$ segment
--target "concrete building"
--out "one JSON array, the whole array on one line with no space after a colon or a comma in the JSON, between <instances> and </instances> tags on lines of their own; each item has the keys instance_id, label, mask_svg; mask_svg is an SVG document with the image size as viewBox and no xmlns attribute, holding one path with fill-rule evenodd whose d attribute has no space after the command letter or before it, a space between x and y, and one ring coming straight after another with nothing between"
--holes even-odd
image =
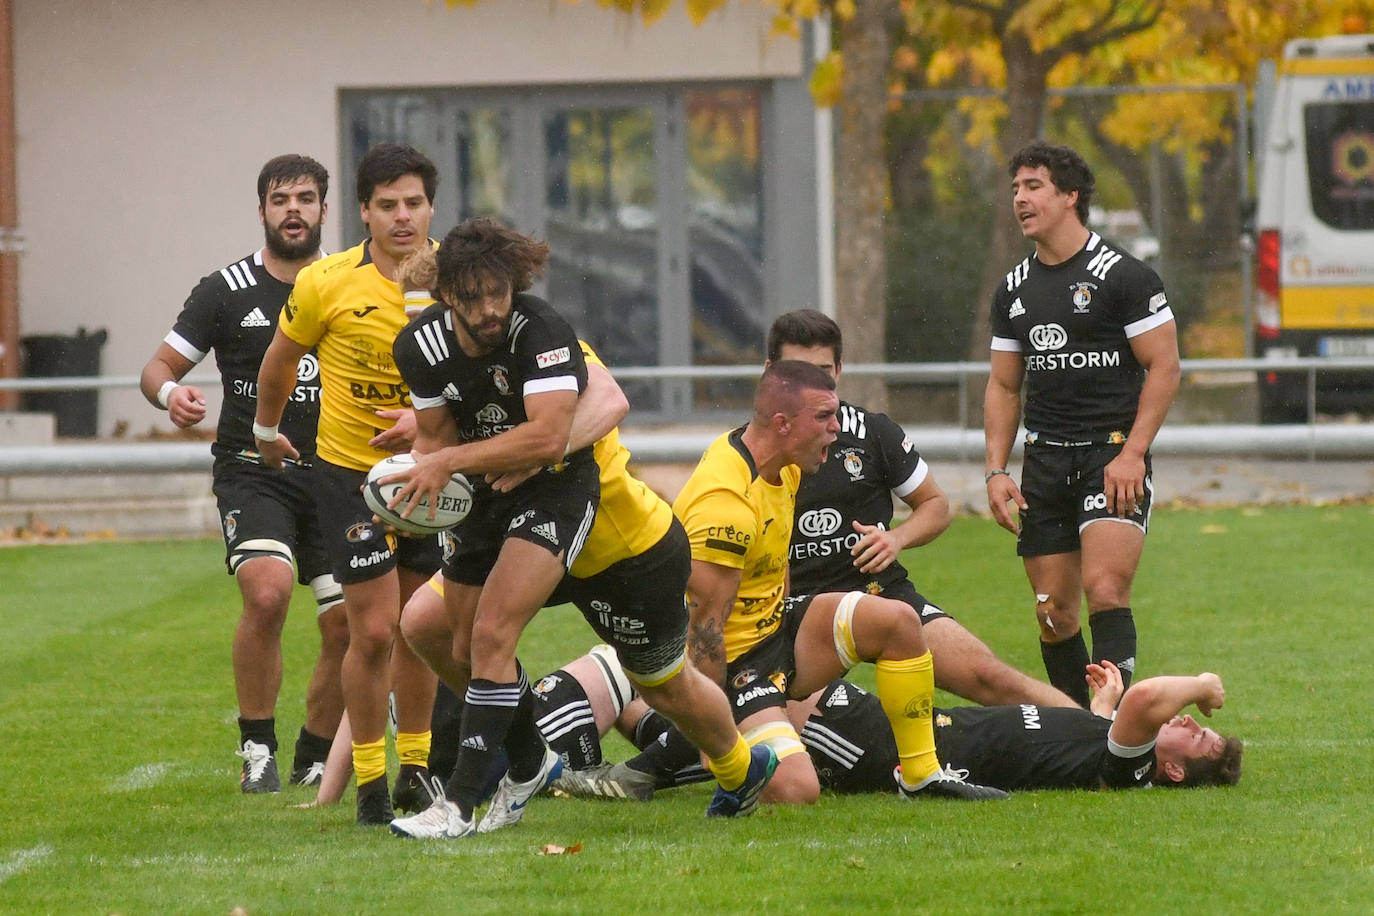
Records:
<instances>
[{"instance_id":1,"label":"concrete building","mask_svg":"<svg viewBox=\"0 0 1374 916\"><path fill-rule=\"evenodd\" d=\"M773 6L737 1L694 27L679 2L654 26L597 4L486 0L470 8L423 0L172 1L160 0L8 0L12 18L18 219L22 239L18 315L23 336L106 328L102 375L136 375L169 327L196 280L261 246L253 182L265 159L288 150L311 154L331 170L326 250L353 245L362 233L352 174L365 148L380 140L408 140L434 157L441 174L433 236L470 214L493 215L552 242L556 254L543 289L613 366L757 362L771 315L798 306L820 306L827 259L819 241L829 183L816 143L828 130L806 91L811 47L800 39L772 34ZM730 396L732 382L709 389L684 382L650 382L631 394L639 407L678 417ZM133 435L168 423L132 389L100 394L99 434L124 421Z\"/></svg>"}]
</instances>

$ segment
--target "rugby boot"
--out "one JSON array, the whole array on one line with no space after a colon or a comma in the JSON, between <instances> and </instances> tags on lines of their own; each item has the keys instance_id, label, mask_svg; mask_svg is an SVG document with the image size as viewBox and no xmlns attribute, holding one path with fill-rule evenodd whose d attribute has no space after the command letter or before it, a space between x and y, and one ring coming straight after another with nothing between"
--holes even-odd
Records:
<instances>
[{"instance_id":1,"label":"rugby boot","mask_svg":"<svg viewBox=\"0 0 1374 916\"><path fill-rule=\"evenodd\" d=\"M718 785L706 812L706 817L743 817L753 813L758 805L761 794L773 775L778 763L777 757L770 745L762 744L750 748L751 759L745 780L736 790L729 791Z\"/></svg>"},{"instance_id":2,"label":"rugby boot","mask_svg":"<svg viewBox=\"0 0 1374 916\"><path fill-rule=\"evenodd\" d=\"M894 778L899 794L904 798L944 798L974 801L1008 799L1010 794L1000 789L967 782L968 770L957 770L948 765L923 781L913 789L902 780L901 765L894 769Z\"/></svg>"},{"instance_id":3,"label":"rugby boot","mask_svg":"<svg viewBox=\"0 0 1374 916\"><path fill-rule=\"evenodd\" d=\"M562 772L563 766L560 755L546 747L543 761L536 775L526 782L514 782L508 772L502 777L488 809L476 829L483 833L492 831L517 824L523 816L528 801L549 786Z\"/></svg>"},{"instance_id":4,"label":"rugby boot","mask_svg":"<svg viewBox=\"0 0 1374 916\"><path fill-rule=\"evenodd\" d=\"M235 755L243 759L241 775L241 791L248 794L277 793L281 788L275 757L266 745L248 739L244 741L241 749Z\"/></svg>"},{"instance_id":5,"label":"rugby boot","mask_svg":"<svg viewBox=\"0 0 1374 916\"><path fill-rule=\"evenodd\" d=\"M604 762L594 767L578 770L566 770L550 784L554 791L570 797L646 801L652 800L655 789L656 781L653 775L636 770L623 763Z\"/></svg>"}]
</instances>

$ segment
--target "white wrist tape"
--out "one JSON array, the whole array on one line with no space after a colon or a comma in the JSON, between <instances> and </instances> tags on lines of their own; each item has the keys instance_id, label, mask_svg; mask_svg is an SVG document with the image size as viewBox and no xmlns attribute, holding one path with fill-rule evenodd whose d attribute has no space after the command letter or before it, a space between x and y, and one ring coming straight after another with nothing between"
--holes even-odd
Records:
<instances>
[{"instance_id":1,"label":"white wrist tape","mask_svg":"<svg viewBox=\"0 0 1374 916\"><path fill-rule=\"evenodd\" d=\"M156 399L164 410L168 409L170 395L173 390L181 386L178 381L169 379L163 383L156 395Z\"/></svg>"},{"instance_id":2,"label":"white wrist tape","mask_svg":"<svg viewBox=\"0 0 1374 916\"><path fill-rule=\"evenodd\" d=\"M256 439L265 442L271 442L275 441L279 438L278 425L266 426L254 422L252 426L252 431Z\"/></svg>"}]
</instances>

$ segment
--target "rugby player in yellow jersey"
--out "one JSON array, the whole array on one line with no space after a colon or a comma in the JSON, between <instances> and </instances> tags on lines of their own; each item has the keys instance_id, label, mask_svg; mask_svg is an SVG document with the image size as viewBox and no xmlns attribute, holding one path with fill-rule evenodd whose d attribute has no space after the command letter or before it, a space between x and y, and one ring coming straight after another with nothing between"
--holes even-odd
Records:
<instances>
[{"instance_id":1,"label":"rugby player in yellow jersey","mask_svg":"<svg viewBox=\"0 0 1374 916\"><path fill-rule=\"evenodd\" d=\"M1006 797L1004 792L967 783L939 768L932 729L933 669L916 610L904 603L856 592L787 597L787 567L796 496L802 473L815 473L839 431L834 378L822 370L802 361L780 360L767 366L756 391L753 419L746 426L724 434L710 445L673 505L691 541L692 569L688 589L691 628L689 649L700 670L724 684L738 722L751 744L771 744L780 761L763 800L780 803L811 803L820 794L817 774L785 712L787 698L807 696L862 661L876 661L877 692L892 727L902 764L897 786L904 794L972 799ZM666 769L669 776L688 761L666 759L672 747L660 743L616 771L582 780L571 794L644 797L656 774ZM626 790L627 769L640 773L639 792Z\"/></svg>"},{"instance_id":2,"label":"rugby player in yellow jersey","mask_svg":"<svg viewBox=\"0 0 1374 916\"><path fill-rule=\"evenodd\" d=\"M392 342L407 321L406 302L395 275L401 259L427 244L438 172L429 160L411 147L384 143L368 151L359 166L356 191L369 238L360 245L317 261L299 274L261 368L254 435L265 465L280 466L284 457L296 457L294 445L276 430L302 355L316 347L321 371L321 406L313 480L325 545L335 577L342 584L351 639L342 666L344 701L353 736L353 764L358 786L357 814L360 825L386 824L392 820L392 801L387 792L384 738L390 690L396 694L397 750L403 767L397 782L396 806L417 809L425 803L418 786L428 782L429 721L435 686L434 676L396 635L402 603L438 568L442 554L438 537L398 539L373 522L359 490L370 467L390 452L380 446L388 439L377 412L410 408L409 395L392 358Z\"/></svg>"}]
</instances>

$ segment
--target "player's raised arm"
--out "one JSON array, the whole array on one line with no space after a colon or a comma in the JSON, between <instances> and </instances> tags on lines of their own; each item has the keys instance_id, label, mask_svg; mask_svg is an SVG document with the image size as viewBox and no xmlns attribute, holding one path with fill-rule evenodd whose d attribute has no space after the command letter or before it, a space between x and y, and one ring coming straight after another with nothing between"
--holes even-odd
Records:
<instances>
[{"instance_id":1,"label":"player's raised arm","mask_svg":"<svg viewBox=\"0 0 1374 916\"><path fill-rule=\"evenodd\" d=\"M1223 705L1225 693L1220 677L1213 673L1205 672L1196 676L1162 676L1145 679L1131 686L1122 698L1110 734L1112 740L1125 747L1136 747L1153 741L1161 728L1189 705L1196 704L1200 712L1209 716L1213 710Z\"/></svg>"}]
</instances>

